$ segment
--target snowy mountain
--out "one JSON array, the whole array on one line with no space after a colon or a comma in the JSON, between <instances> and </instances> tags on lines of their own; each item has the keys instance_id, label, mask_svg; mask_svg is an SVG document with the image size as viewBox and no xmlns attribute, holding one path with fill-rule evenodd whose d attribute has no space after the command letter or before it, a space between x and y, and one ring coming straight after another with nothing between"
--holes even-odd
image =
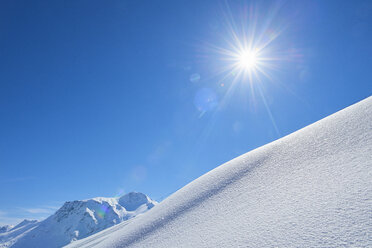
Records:
<instances>
[{"instance_id":1,"label":"snowy mountain","mask_svg":"<svg viewBox=\"0 0 372 248\"><path fill-rule=\"evenodd\" d=\"M7 225L3 226L0 226L0 233L8 232L9 230L13 228L13 226L11 225Z\"/></svg>"},{"instance_id":2,"label":"snowy mountain","mask_svg":"<svg viewBox=\"0 0 372 248\"><path fill-rule=\"evenodd\" d=\"M149 212L84 239L72 243L67 247L178 247L357 247L372 247L372 96L358 103L294 133L227 162L190 183L160 203Z\"/></svg>"},{"instance_id":3,"label":"snowy mountain","mask_svg":"<svg viewBox=\"0 0 372 248\"><path fill-rule=\"evenodd\" d=\"M31 230L40 223L36 220L25 220L20 223L13 227L14 226L9 226L9 225L1 227L0 236L0 248L4 248L9 247L15 243L18 239L20 239Z\"/></svg>"},{"instance_id":4,"label":"snowy mountain","mask_svg":"<svg viewBox=\"0 0 372 248\"><path fill-rule=\"evenodd\" d=\"M43 221L39 222L35 221L24 221L6 232L0 234L0 247L60 247L69 243L88 236L119 223L130 219L149 210L157 203L144 194L135 192L132 192L119 198L95 198L86 200L67 202L54 214Z\"/></svg>"}]
</instances>

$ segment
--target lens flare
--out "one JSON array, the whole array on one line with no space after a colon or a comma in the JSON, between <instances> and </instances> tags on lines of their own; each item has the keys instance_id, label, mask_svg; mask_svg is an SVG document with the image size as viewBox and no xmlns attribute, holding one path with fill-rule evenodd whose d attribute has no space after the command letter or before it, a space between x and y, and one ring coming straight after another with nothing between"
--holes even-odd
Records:
<instances>
[{"instance_id":1,"label":"lens flare","mask_svg":"<svg viewBox=\"0 0 372 248\"><path fill-rule=\"evenodd\" d=\"M103 219L108 211L108 207L104 205L102 205L96 212L99 218Z\"/></svg>"},{"instance_id":2,"label":"lens flare","mask_svg":"<svg viewBox=\"0 0 372 248\"><path fill-rule=\"evenodd\" d=\"M218 99L217 95L212 89L208 88L202 88L196 92L194 99L194 104L197 109L201 112L201 116L202 115L206 112L214 109L218 104Z\"/></svg>"}]
</instances>

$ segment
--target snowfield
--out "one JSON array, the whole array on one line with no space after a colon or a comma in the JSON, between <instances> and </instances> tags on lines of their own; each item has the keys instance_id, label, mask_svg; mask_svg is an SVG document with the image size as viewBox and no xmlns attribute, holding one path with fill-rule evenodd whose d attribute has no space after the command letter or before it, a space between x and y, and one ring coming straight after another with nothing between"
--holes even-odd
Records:
<instances>
[{"instance_id":1,"label":"snowfield","mask_svg":"<svg viewBox=\"0 0 372 248\"><path fill-rule=\"evenodd\" d=\"M67 247L162 247L166 248L181 247L355 247L372 247L372 96L362 101L281 139L254 150L230 161L209 172L182 188L149 211L131 220L104 230L87 238L72 243Z\"/></svg>"}]
</instances>

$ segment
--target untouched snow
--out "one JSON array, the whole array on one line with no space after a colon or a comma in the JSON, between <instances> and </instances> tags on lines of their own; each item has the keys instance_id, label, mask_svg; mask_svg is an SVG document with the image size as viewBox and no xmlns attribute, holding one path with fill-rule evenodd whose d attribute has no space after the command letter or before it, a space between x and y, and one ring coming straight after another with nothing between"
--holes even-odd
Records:
<instances>
[{"instance_id":1,"label":"untouched snow","mask_svg":"<svg viewBox=\"0 0 372 248\"><path fill-rule=\"evenodd\" d=\"M156 206L149 212L84 239L73 243L69 247L187 247L348 247L372 247L372 97L354 105L294 133L230 161L202 176L181 189Z\"/></svg>"},{"instance_id":2,"label":"untouched snow","mask_svg":"<svg viewBox=\"0 0 372 248\"><path fill-rule=\"evenodd\" d=\"M118 198L105 198L101 197L80 201L67 202L53 215L41 222L25 220L16 226L3 233L0 233L0 248L7 247L18 247L22 248L33 247L46 247L50 248L57 247L61 247L74 241L88 236L103 230L114 225L125 221L145 212L158 203L141 193L133 192Z\"/></svg>"}]
</instances>

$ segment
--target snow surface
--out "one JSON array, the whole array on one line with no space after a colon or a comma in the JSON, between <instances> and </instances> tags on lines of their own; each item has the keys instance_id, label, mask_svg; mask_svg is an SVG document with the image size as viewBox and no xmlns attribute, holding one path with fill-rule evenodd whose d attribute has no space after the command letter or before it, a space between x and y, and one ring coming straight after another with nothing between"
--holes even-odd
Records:
<instances>
[{"instance_id":1,"label":"snow surface","mask_svg":"<svg viewBox=\"0 0 372 248\"><path fill-rule=\"evenodd\" d=\"M39 222L26 220L9 230L0 234L0 248L9 247L46 247L50 248L57 247L61 247L74 241L88 236L103 230L114 225L130 219L149 210L149 209L158 204L143 193L132 192L119 198L104 198L102 197L79 201L66 202L57 212L43 221ZM125 207L130 205L130 209Z\"/></svg>"},{"instance_id":2,"label":"snow surface","mask_svg":"<svg viewBox=\"0 0 372 248\"><path fill-rule=\"evenodd\" d=\"M358 103L292 134L250 152L230 161L198 178L175 193L156 206L149 212L84 239L73 243L69 247L225 247L372 247L372 102L372 96Z\"/></svg>"},{"instance_id":3,"label":"snow surface","mask_svg":"<svg viewBox=\"0 0 372 248\"><path fill-rule=\"evenodd\" d=\"M36 220L23 220L22 222L13 227L8 225L1 228L0 237L0 248L4 248L9 247L19 240L20 239L30 231L37 226L39 222Z\"/></svg>"}]
</instances>

